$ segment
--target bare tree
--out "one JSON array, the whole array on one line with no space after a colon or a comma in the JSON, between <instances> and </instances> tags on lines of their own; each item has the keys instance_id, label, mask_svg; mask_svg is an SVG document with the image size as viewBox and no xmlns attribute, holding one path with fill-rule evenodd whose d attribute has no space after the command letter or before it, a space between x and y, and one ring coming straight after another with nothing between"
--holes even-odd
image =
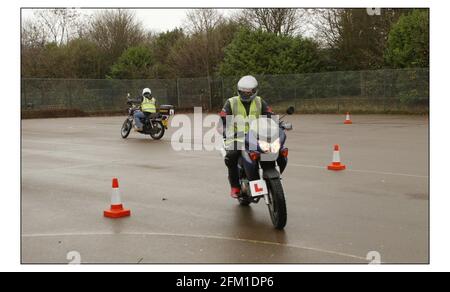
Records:
<instances>
[{"instance_id":1,"label":"bare tree","mask_svg":"<svg viewBox=\"0 0 450 292\"><path fill-rule=\"evenodd\" d=\"M239 24L230 19L225 18L218 10L212 9L197 9L188 11L183 31L188 31L189 35L178 38L175 44L171 49L167 58L169 67L171 68L176 76L194 77L203 76L210 76L215 72L217 72L217 68L224 56L224 49L232 40L235 34L240 28Z\"/></svg>"},{"instance_id":2,"label":"bare tree","mask_svg":"<svg viewBox=\"0 0 450 292\"><path fill-rule=\"evenodd\" d=\"M122 54L124 50L132 46L138 45L142 43L147 39L141 23L136 18L134 13L128 10L117 9L115 10L104 10L94 15L89 27L88 38L94 42L104 53L108 55L108 59L112 62Z\"/></svg>"},{"instance_id":3,"label":"bare tree","mask_svg":"<svg viewBox=\"0 0 450 292\"><path fill-rule=\"evenodd\" d=\"M243 25L248 26L254 29L260 29L280 35L291 35L301 33L303 27L302 22L306 9L284 8L252 8L250 9L243 9L233 16L234 19Z\"/></svg>"},{"instance_id":4,"label":"bare tree","mask_svg":"<svg viewBox=\"0 0 450 292\"><path fill-rule=\"evenodd\" d=\"M215 29L225 22L223 15L216 9L195 9L188 11L184 25L186 31L192 35L192 37L196 39L195 43L201 57L200 59L206 72L205 72L208 78L211 74L212 66L212 57L211 48L213 37L212 35Z\"/></svg>"},{"instance_id":5,"label":"bare tree","mask_svg":"<svg viewBox=\"0 0 450 292\"><path fill-rule=\"evenodd\" d=\"M194 9L189 11L188 11L184 25L185 30L190 34L207 33L212 30L216 28L219 24L223 23L224 19L223 15L216 9Z\"/></svg>"},{"instance_id":6,"label":"bare tree","mask_svg":"<svg viewBox=\"0 0 450 292\"><path fill-rule=\"evenodd\" d=\"M74 37L78 36L83 27L83 21L82 16L79 10L73 9L59 8L61 9L39 9L34 11L34 16L36 20L35 26L42 30L47 40L48 41L56 43L57 45L61 45L67 42Z\"/></svg>"},{"instance_id":7,"label":"bare tree","mask_svg":"<svg viewBox=\"0 0 450 292\"><path fill-rule=\"evenodd\" d=\"M29 48L42 47L46 42L46 35L43 28L34 22L30 20L26 20L22 23L21 38L21 43L23 48Z\"/></svg>"},{"instance_id":8,"label":"bare tree","mask_svg":"<svg viewBox=\"0 0 450 292\"><path fill-rule=\"evenodd\" d=\"M30 20L24 20L22 24L21 37L21 75L27 77L33 77L38 75L39 69L38 71L39 64L40 54L46 42L46 38L43 30L32 21Z\"/></svg>"},{"instance_id":9,"label":"bare tree","mask_svg":"<svg viewBox=\"0 0 450 292\"><path fill-rule=\"evenodd\" d=\"M343 39L344 31L342 24L342 20L347 17L345 9L310 9L309 12L311 17L309 18L310 24L314 27L315 33L315 38L325 47L333 48L337 48L342 40Z\"/></svg>"},{"instance_id":10,"label":"bare tree","mask_svg":"<svg viewBox=\"0 0 450 292\"><path fill-rule=\"evenodd\" d=\"M316 38L322 45L325 48L331 49L333 60L339 62L343 67L343 69L353 70L382 68L384 60L384 54L386 47L387 37L392 26L402 14L406 13L410 10L404 9L386 8L382 10L380 15L373 15L363 8L347 8L345 9L312 9L311 11L313 22L316 32Z\"/></svg>"}]
</instances>

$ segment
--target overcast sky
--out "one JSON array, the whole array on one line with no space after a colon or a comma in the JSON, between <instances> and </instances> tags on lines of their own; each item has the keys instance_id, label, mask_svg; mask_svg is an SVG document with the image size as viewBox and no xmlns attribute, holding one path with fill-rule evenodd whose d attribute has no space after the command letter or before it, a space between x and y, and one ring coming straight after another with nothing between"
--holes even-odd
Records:
<instances>
[{"instance_id":1,"label":"overcast sky","mask_svg":"<svg viewBox=\"0 0 450 292\"><path fill-rule=\"evenodd\" d=\"M159 32L170 30L176 27L181 27L185 18L188 9L129 9L135 12L136 16L143 24L146 29L154 31ZM23 19L32 18L33 16L33 9L22 9L22 13ZM228 15L235 11L234 9L218 9L226 15ZM87 9L83 9L79 10L86 14L91 14L99 10Z\"/></svg>"}]
</instances>

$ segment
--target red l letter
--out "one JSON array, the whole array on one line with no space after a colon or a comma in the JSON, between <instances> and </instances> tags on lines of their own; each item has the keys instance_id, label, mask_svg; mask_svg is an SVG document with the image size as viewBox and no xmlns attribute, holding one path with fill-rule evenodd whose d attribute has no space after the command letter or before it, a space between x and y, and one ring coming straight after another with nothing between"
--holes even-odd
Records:
<instances>
[{"instance_id":1,"label":"red l letter","mask_svg":"<svg viewBox=\"0 0 450 292\"><path fill-rule=\"evenodd\" d=\"M263 190L263 188L258 188L258 185L256 184L255 183L254 188L256 193L262 192Z\"/></svg>"}]
</instances>

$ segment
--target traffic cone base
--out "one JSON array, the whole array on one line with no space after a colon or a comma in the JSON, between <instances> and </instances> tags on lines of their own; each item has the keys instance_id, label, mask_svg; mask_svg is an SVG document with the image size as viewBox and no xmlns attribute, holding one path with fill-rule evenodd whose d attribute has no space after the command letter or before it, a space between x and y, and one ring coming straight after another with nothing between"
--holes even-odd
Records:
<instances>
[{"instance_id":1,"label":"traffic cone base","mask_svg":"<svg viewBox=\"0 0 450 292\"><path fill-rule=\"evenodd\" d=\"M342 164L338 163L340 164L338 164L333 163L327 166L328 170L332 170L336 171L345 170L346 168L346 166Z\"/></svg>"},{"instance_id":2,"label":"traffic cone base","mask_svg":"<svg viewBox=\"0 0 450 292\"><path fill-rule=\"evenodd\" d=\"M126 217L131 215L131 211L127 209L124 209L122 205L121 204L119 205L111 205L111 209L107 210L104 211L104 216L110 218L119 218Z\"/></svg>"},{"instance_id":3,"label":"traffic cone base","mask_svg":"<svg viewBox=\"0 0 450 292\"><path fill-rule=\"evenodd\" d=\"M345 119L344 124L352 124L352 121L350 120L346 120Z\"/></svg>"}]
</instances>

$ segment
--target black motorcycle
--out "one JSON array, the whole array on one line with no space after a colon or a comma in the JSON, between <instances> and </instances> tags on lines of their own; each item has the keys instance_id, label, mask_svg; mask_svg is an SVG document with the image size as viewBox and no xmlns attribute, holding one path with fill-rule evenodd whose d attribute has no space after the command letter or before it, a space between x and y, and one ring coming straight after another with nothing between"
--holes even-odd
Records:
<instances>
[{"instance_id":1,"label":"black motorcycle","mask_svg":"<svg viewBox=\"0 0 450 292\"><path fill-rule=\"evenodd\" d=\"M164 136L165 132L168 128L168 124L170 116L174 114L174 107L171 105L161 105L159 108L157 113L145 113L145 118L141 119L143 126L142 131L137 131L142 134L149 135L154 139L159 140ZM124 122L121 129L121 135L124 139L128 137L132 129L135 125L134 116L135 111L140 110L140 105L136 104L130 99L128 94L127 103L128 107L128 116Z\"/></svg>"},{"instance_id":2,"label":"black motorcycle","mask_svg":"<svg viewBox=\"0 0 450 292\"><path fill-rule=\"evenodd\" d=\"M242 154L238 161L241 189L241 193L238 198L240 204L246 206L252 203L258 203L263 197L268 207L273 225L277 229L283 229L287 221L287 210L281 175L284 171L287 165L288 150L285 146L286 138L286 131L292 130L292 124L281 121L284 116L277 122L267 118L263 121L269 133L278 133L275 135L269 135L263 138L260 134L253 131L254 127L250 127L250 131L246 136L246 150L241 152ZM290 115L294 113L294 107L289 107L286 114Z\"/></svg>"}]
</instances>

